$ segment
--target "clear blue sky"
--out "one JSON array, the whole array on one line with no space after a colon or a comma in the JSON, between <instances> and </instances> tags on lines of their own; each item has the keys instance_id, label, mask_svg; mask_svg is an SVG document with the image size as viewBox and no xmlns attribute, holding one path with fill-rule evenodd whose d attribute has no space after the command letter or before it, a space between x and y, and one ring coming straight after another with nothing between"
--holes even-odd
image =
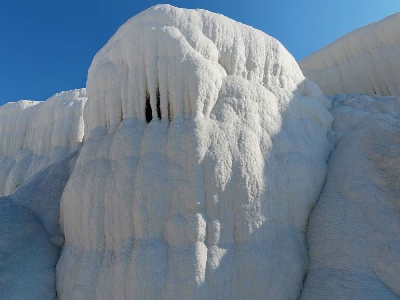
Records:
<instances>
[{"instance_id":1,"label":"clear blue sky","mask_svg":"<svg viewBox=\"0 0 400 300\"><path fill-rule=\"evenodd\" d=\"M124 22L137 13L149 7L162 2L155 1L121 0L78 0L57 1L47 0L2 0L0 8L0 105L6 102L23 99L44 100L57 92L85 86L87 71L94 55L107 41ZM342 35L358 27L380 19L400 10L400 0L239 0L193 0L189 1L171 0L169 4L180 7L191 8L201 8L220 13L241 22L257 28L278 39L292 54L296 59L300 59L331 42Z\"/></svg>"}]
</instances>

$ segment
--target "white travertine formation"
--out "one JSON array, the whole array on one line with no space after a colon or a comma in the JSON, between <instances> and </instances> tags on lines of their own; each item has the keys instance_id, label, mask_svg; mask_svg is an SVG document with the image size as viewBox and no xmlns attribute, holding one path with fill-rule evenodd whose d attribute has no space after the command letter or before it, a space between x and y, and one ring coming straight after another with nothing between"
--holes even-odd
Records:
<instances>
[{"instance_id":1,"label":"white travertine formation","mask_svg":"<svg viewBox=\"0 0 400 300\"><path fill-rule=\"evenodd\" d=\"M56 293L56 285L55 266L59 258L61 247L63 243L63 237L58 223L60 199L77 157L76 151L60 161L45 168L31 177L10 196L0 197L0 300L30 300L55 299Z\"/></svg>"},{"instance_id":2,"label":"white travertine formation","mask_svg":"<svg viewBox=\"0 0 400 300\"><path fill-rule=\"evenodd\" d=\"M355 30L345 35L329 45L317 51L299 62L299 64L305 76L318 84L325 94L354 93L365 93L371 95L400 95L400 62L399 58L400 46L400 13L396 13L378 22L370 24Z\"/></svg>"},{"instance_id":3,"label":"white travertine formation","mask_svg":"<svg viewBox=\"0 0 400 300\"><path fill-rule=\"evenodd\" d=\"M304 77L296 62L280 43L260 31L204 10L186 10L160 4L143 12L124 24L92 61L87 82L88 102L85 89L59 93L44 102L22 101L0 106L0 195L10 195L0 199L0 300L51 300L55 295L60 300L207 299L396 300L400 298L400 118L400 98L347 94L325 97L317 85ZM400 15L394 15L357 30L301 62L304 73L321 84L325 92L352 91L375 94L399 94L396 26L400 25ZM55 268L63 244L62 254Z\"/></svg>"},{"instance_id":4,"label":"white travertine formation","mask_svg":"<svg viewBox=\"0 0 400 300\"><path fill-rule=\"evenodd\" d=\"M61 224L66 240L57 268L57 291L60 300L198 299L298 299L307 267L307 252L304 235L309 214L320 192L325 178L327 157L331 148L325 136L333 118L327 110L331 105L316 85L304 78L296 62L278 41L259 31L219 15L202 10L187 10L161 5L146 10L123 25L94 59L89 71L87 86L89 100L84 110L85 140L74 170L64 192L61 207Z\"/></svg>"},{"instance_id":5,"label":"white travertine formation","mask_svg":"<svg viewBox=\"0 0 400 300\"><path fill-rule=\"evenodd\" d=\"M45 167L60 160L81 147L84 132L83 115L83 109L87 99L85 88L56 94L44 102L36 101L22 101L6 104L0 107L0 196L9 195L19 186L26 181L34 174Z\"/></svg>"},{"instance_id":6,"label":"white travertine formation","mask_svg":"<svg viewBox=\"0 0 400 300\"><path fill-rule=\"evenodd\" d=\"M400 296L400 263L398 259L400 252L400 204L399 200L400 190L400 97L371 97L366 95L356 94L354 95L338 95L333 98L334 107L331 111L334 117L331 137L336 147L329 160L329 169L325 186L319 199L311 214L309 226L307 231L310 265L301 300L328 300L332 299L343 300L397 300Z\"/></svg>"}]
</instances>

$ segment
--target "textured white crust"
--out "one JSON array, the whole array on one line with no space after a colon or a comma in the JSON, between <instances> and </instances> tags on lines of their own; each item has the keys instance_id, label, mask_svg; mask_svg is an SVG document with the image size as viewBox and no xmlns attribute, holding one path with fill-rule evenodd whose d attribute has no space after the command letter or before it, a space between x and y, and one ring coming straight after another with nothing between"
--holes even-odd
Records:
<instances>
[{"instance_id":1,"label":"textured white crust","mask_svg":"<svg viewBox=\"0 0 400 300\"><path fill-rule=\"evenodd\" d=\"M259 31L219 15L202 10L187 10L161 5L146 10L125 23L95 57L89 71L87 86L89 100L84 111L85 141L74 170L64 192L61 207L61 225L65 234L66 243L57 266L57 289L60 300L97 299L298 299L307 266L307 254L304 235L309 214L321 190L326 171L326 160L331 148L325 136L333 118L326 108L331 105L316 85L304 78L295 60L278 41ZM146 118L146 101L149 113Z\"/></svg>"},{"instance_id":2,"label":"textured white crust","mask_svg":"<svg viewBox=\"0 0 400 300\"><path fill-rule=\"evenodd\" d=\"M57 93L44 102L23 100L16 102L8 103L0 107L0 196L10 194L19 186L26 181L34 174L45 167L58 161L80 148L84 134L83 111L87 98L85 89Z\"/></svg>"},{"instance_id":3,"label":"textured white crust","mask_svg":"<svg viewBox=\"0 0 400 300\"><path fill-rule=\"evenodd\" d=\"M336 95L333 99L334 107L331 111L334 117L330 136L336 147L329 160L329 167L326 184L316 205L312 212L307 232L310 265L301 300L319 299L358 300L397 300L400 295L400 264L398 258L400 254L400 219L399 215L400 173L400 97L382 97L355 94L351 95Z\"/></svg>"},{"instance_id":4,"label":"textured white crust","mask_svg":"<svg viewBox=\"0 0 400 300\"><path fill-rule=\"evenodd\" d=\"M337 40L300 61L299 64L305 76L319 85L325 94L356 93L365 93L371 95L400 95L400 62L399 58L400 46L400 13L396 13L379 21L365 26L355 30L345 35Z\"/></svg>"}]
</instances>

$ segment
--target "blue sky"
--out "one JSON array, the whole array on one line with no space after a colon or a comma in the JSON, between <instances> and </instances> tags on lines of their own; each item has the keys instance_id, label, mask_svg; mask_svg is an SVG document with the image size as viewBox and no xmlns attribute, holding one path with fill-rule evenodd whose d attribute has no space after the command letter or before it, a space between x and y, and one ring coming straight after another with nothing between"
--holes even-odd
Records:
<instances>
[{"instance_id":1,"label":"blue sky","mask_svg":"<svg viewBox=\"0 0 400 300\"><path fill-rule=\"evenodd\" d=\"M3 0L0 7L0 105L6 102L23 99L44 100L57 92L85 86L87 71L94 55L107 41L124 22L137 13L153 5L164 2L129 0L70 0L66 1L38 0ZM191 8L201 8L220 13L241 22L257 28L278 39L292 54L296 59L300 59L331 42L342 35L356 28L377 20L400 10L400 0L394 0L238 0L193 0L189 1L171 0L169 4L180 7Z\"/></svg>"}]
</instances>

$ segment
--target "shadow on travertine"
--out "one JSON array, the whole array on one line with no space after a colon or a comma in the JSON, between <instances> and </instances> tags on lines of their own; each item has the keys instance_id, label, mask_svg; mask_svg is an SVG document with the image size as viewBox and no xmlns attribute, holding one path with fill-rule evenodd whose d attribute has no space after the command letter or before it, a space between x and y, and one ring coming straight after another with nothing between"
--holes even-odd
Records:
<instances>
[{"instance_id":1,"label":"shadow on travertine","mask_svg":"<svg viewBox=\"0 0 400 300\"><path fill-rule=\"evenodd\" d=\"M17 187L30 180L32 176L44 168L61 160L72 153L80 149L84 133L83 118L83 108L87 99L85 88L57 93L45 101L32 101L24 100L8 103L0 107L0 196L7 196L13 193Z\"/></svg>"},{"instance_id":2,"label":"shadow on travertine","mask_svg":"<svg viewBox=\"0 0 400 300\"><path fill-rule=\"evenodd\" d=\"M29 181L22 185L10 196L0 198L0 299L8 300L21 299L28 300L53 299L56 292L55 266L59 258L61 247L63 243L63 236L58 224L59 210L61 196L77 156L75 152L59 162L49 166L31 177Z\"/></svg>"},{"instance_id":3,"label":"shadow on travertine","mask_svg":"<svg viewBox=\"0 0 400 300\"><path fill-rule=\"evenodd\" d=\"M400 253L400 220L399 215L400 201L400 185L399 181L400 167L399 161L400 157L400 97L372 97L360 94L352 95L338 95L333 98L334 107L332 111L334 118L331 137L336 146L330 158L327 179L324 189L311 215L307 232L310 258L310 270L307 277L301 299L342 299L397 299L400 295L400 284L399 277L400 265L397 258Z\"/></svg>"}]
</instances>

